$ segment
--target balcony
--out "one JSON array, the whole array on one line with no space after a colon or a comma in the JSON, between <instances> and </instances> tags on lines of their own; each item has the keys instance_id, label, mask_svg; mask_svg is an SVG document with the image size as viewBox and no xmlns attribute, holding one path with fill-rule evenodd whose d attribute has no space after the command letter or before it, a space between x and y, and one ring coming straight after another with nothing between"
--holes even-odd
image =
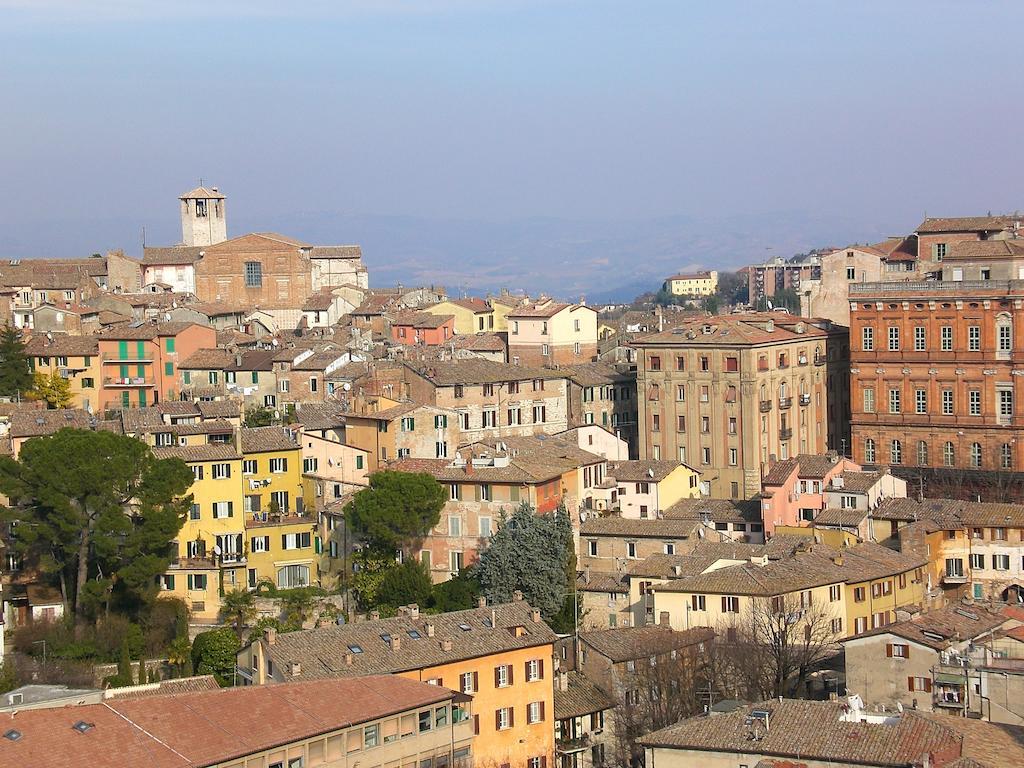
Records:
<instances>
[{"instance_id":1,"label":"balcony","mask_svg":"<svg viewBox=\"0 0 1024 768\"><path fill-rule=\"evenodd\" d=\"M763 400L765 401L760 401L760 413L766 413L772 411L772 401L768 400Z\"/></svg>"},{"instance_id":2,"label":"balcony","mask_svg":"<svg viewBox=\"0 0 1024 768\"><path fill-rule=\"evenodd\" d=\"M943 584L960 585L967 583L968 579L966 575L962 572L946 572L942 577Z\"/></svg>"},{"instance_id":3,"label":"balcony","mask_svg":"<svg viewBox=\"0 0 1024 768\"><path fill-rule=\"evenodd\" d=\"M810 394L801 394L799 400L799 405L804 406L810 405L811 401L811 397Z\"/></svg>"},{"instance_id":4,"label":"balcony","mask_svg":"<svg viewBox=\"0 0 1024 768\"><path fill-rule=\"evenodd\" d=\"M142 363L149 363L153 361L151 354L147 353L141 355L137 354L126 353L123 357L117 354L103 354L101 357L103 364L119 364Z\"/></svg>"},{"instance_id":5,"label":"balcony","mask_svg":"<svg viewBox=\"0 0 1024 768\"><path fill-rule=\"evenodd\" d=\"M556 740L556 752L559 754L570 754L585 751L591 744L591 739L589 733L575 738L563 739Z\"/></svg>"},{"instance_id":6,"label":"balcony","mask_svg":"<svg viewBox=\"0 0 1024 768\"><path fill-rule=\"evenodd\" d=\"M784 427L780 429L779 434L780 440L784 440L783 441L791 439L793 435L793 430L790 428L786 428Z\"/></svg>"},{"instance_id":7,"label":"balcony","mask_svg":"<svg viewBox=\"0 0 1024 768\"><path fill-rule=\"evenodd\" d=\"M154 382L143 377L130 377L104 377L103 382L105 387L112 388L129 388L150 387L154 387Z\"/></svg>"},{"instance_id":8,"label":"balcony","mask_svg":"<svg viewBox=\"0 0 1024 768\"><path fill-rule=\"evenodd\" d=\"M780 397L778 401L779 407L781 409L789 409L792 405L792 397Z\"/></svg>"},{"instance_id":9,"label":"balcony","mask_svg":"<svg viewBox=\"0 0 1024 768\"><path fill-rule=\"evenodd\" d=\"M813 359L813 364L816 366L822 366L826 364L826 357L823 355L815 355Z\"/></svg>"}]
</instances>

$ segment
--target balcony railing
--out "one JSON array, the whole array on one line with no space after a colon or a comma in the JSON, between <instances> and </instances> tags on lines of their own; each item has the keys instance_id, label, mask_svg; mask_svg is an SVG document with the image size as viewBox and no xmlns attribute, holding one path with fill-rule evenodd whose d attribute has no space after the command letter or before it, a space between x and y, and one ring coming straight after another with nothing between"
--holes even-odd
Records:
<instances>
[{"instance_id":1,"label":"balcony railing","mask_svg":"<svg viewBox=\"0 0 1024 768\"><path fill-rule=\"evenodd\" d=\"M778 401L780 409L787 409L791 407L792 403L792 397L780 397Z\"/></svg>"},{"instance_id":2,"label":"balcony railing","mask_svg":"<svg viewBox=\"0 0 1024 768\"><path fill-rule=\"evenodd\" d=\"M760 413L766 413L772 411L772 401L768 400L760 401Z\"/></svg>"},{"instance_id":3,"label":"balcony railing","mask_svg":"<svg viewBox=\"0 0 1024 768\"><path fill-rule=\"evenodd\" d=\"M801 406L808 406L811 402L811 398L810 394L801 394L799 401Z\"/></svg>"},{"instance_id":4,"label":"balcony railing","mask_svg":"<svg viewBox=\"0 0 1024 768\"><path fill-rule=\"evenodd\" d=\"M569 754L583 751L589 747L591 743L591 739L589 734L585 734L576 738L562 739L556 740L556 751L561 754Z\"/></svg>"},{"instance_id":5,"label":"balcony railing","mask_svg":"<svg viewBox=\"0 0 1024 768\"><path fill-rule=\"evenodd\" d=\"M826 361L826 357L823 355L814 355L813 361L815 366L821 366L825 365Z\"/></svg>"},{"instance_id":6,"label":"balcony railing","mask_svg":"<svg viewBox=\"0 0 1024 768\"><path fill-rule=\"evenodd\" d=\"M858 296L872 297L891 294L951 295L983 290L987 292L1017 292L1024 291L1024 281L1020 280L972 280L970 281L906 281L850 283L848 292L851 297Z\"/></svg>"},{"instance_id":7,"label":"balcony railing","mask_svg":"<svg viewBox=\"0 0 1024 768\"><path fill-rule=\"evenodd\" d=\"M793 430L790 428L781 428L779 432L780 440L788 440L792 438L793 434Z\"/></svg>"},{"instance_id":8,"label":"balcony railing","mask_svg":"<svg viewBox=\"0 0 1024 768\"><path fill-rule=\"evenodd\" d=\"M153 387L155 382L144 377L135 377L129 376L127 377L104 377L103 382L105 387L116 388Z\"/></svg>"},{"instance_id":9,"label":"balcony railing","mask_svg":"<svg viewBox=\"0 0 1024 768\"><path fill-rule=\"evenodd\" d=\"M967 582L968 579L964 572L947 572L941 577L944 584L963 584Z\"/></svg>"},{"instance_id":10,"label":"balcony railing","mask_svg":"<svg viewBox=\"0 0 1024 768\"><path fill-rule=\"evenodd\" d=\"M119 354L112 354L108 353L101 356L103 363L108 364L112 364L145 363L152 362L153 358L150 353L145 353L141 355L137 354L127 353L123 356Z\"/></svg>"}]
</instances>

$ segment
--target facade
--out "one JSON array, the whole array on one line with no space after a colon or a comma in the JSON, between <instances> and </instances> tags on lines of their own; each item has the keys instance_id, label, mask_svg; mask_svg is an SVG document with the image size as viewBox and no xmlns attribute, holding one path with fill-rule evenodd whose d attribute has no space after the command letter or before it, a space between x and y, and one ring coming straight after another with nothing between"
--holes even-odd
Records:
<instances>
[{"instance_id":1,"label":"facade","mask_svg":"<svg viewBox=\"0 0 1024 768\"><path fill-rule=\"evenodd\" d=\"M395 343L405 346L435 346L443 344L452 339L455 334L455 315L439 314L417 311L407 311L396 314L391 321L391 338Z\"/></svg>"},{"instance_id":2,"label":"facade","mask_svg":"<svg viewBox=\"0 0 1024 768\"><path fill-rule=\"evenodd\" d=\"M71 407L83 409L91 413L97 413L100 409L100 388L101 368L98 343L95 337L48 334L34 336L27 342L25 352L29 358L30 366L34 372L49 375L55 372L69 381L72 398Z\"/></svg>"},{"instance_id":3,"label":"facade","mask_svg":"<svg viewBox=\"0 0 1024 768\"><path fill-rule=\"evenodd\" d=\"M554 690L555 746L558 768L601 768L612 755L614 727L614 707L616 702L592 682L578 672L562 670L555 675Z\"/></svg>"},{"instance_id":4,"label":"facade","mask_svg":"<svg viewBox=\"0 0 1024 768\"><path fill-rule=\"evenodd\" d=\"M637 461L614 461L608 464L606 482L608 494L604 505L598 504L598 509L616 510L622 518L657 518L663 516L666 509L685 498L696 498L700 496L699 472L684 464L671 461ZM595 503L602 497L596 494Z\"/></svg>"},{"instance_id":5,"label":"facade","mask_svg":"<svg viewBox=\"0 0 1024 768\"><path fill-rule=\"evenodd\" d=\"M500 363L481 359L406 363L406 387L411 400L457 411L462 440L471 442L492 437L520 436L560 433L568 428L568 385L565 375L555 370Z\"/></svg>"},{"instance_id":6,"label":"facade","mask_svg":"<svg viewBox=\"0 0 1024 768\"><path fill-rule=\"evenodd\" d=\"M100 408L104 409L152 406L161 401L178 399L179 394L178 363L198 350L217 346L215 329L191 323L148 322L113 326L98 335L99 354L103 372L99 397Z\"/></svg>"},{"instance_id":7,"label":"facade","mask_svg":"<svg viewBox=\"0 0 1024 768\"><path fill-rule=\"evenodd\" d=\"M828 253L819 256L820 266L815 276L802 280L800 287L800 316L826 318L839 325L850 326L849 286L853 283L876 282L887 278L884 269L885 253L870 246L851 246Z\"/></svg>"},{"instance_id":8,"label":"facade","mask_svg":"<svg viewBox=\"0 0 1024 768\"><path fill-rule=\"evenodd\" d=\"M775 296L776 292L783 290L791 290L800 295L805 281L820 279L820 262L816 254L803 259L787 261L781 258L765 263L747 267L748 289L749 302L754 306Z\"/></svg>"},{"instance_id":9,"label":"facade","mask_svg":"<svg viewBox=\"0 0 1024 768\"><path fill-rule=\"evenodd\" d=\"M463 438L459 426L459 414L453 410L426 404L400 403L381 399L377 401L360 400L345 416L345 443L367 453L368 469L372 473L389 461L407 458L453 460Z\"/></svg>"},{"instance_id":10,"label":"facade","mask_svg":"<svg viewBox=\"0 0 1024 768\"><path fill-rule=\"evenodd\" d=\"M718 271L712 270L710 271L674 275L666 279L663 285L663 290L673 295L697 297L709 296L716 292L718 284Z\"/></svg>"},{"instance_id":11,"label":"facade","mask_svg":"<svg viewBox=\"0 0 1024 768\"><path fill-rule=\"evenodd\" d=\"M628 443L632 455L637 455L637 410L636 375L634 371L621 369L608 363L594 362L561 366L559 370L565 373L568 381L568 416L569 426L599 425L619 435Z\"/></svg>"},{"instance_id":12,"label":"facade","mask_svg":"<svg viewBox=\"0 0 1024 768\"><path fill-rule=\"evenodd\" d=\"M518 307L507 314L509 347L509 359L512 363L533 366L564 365L592 361L597 357L597 311L583 304L565 304L544 299L535 303Z\"/></svg>"},{"instance_id":13,"label":"facade","mask_svg":"<svg viewBox=\"0 0 1024 768\"><path fill-rule=\"evenodd\" d=\"M718 498L747 499L760 493L764 466L776 459L783 460L799 454L820 453L841 445L845 434L845 394L848 386L847 339L845 330L827 321L804 320L780 313L707 317L685 322L673 330L642 337L632 343L638 354L637 377L641 459L674 460L694 466L705 478L703 492Z\"/></svg>"},{"instance_id":14,"label":"facade","mask_svg":"<svg viewBox=\"0 0 1024 768\"><path fill-rule=\"evenodd\" d=\"M473 703L466 697L447 689L397 677L378 675L357 678L293 683L272 688L232 688L181 693L107 698L103 702L18 712L16 727L8 727L0 745L0 764L52 768L67 765L68 756L95 768L144 765L154 768L268 766L326 766L352 768L365 764L450 766L465 768L473 763L474 737L472 727Z\"/></svg>"},{"instance_id":15,"label":"facade","mask_svg":"<svg viewBox=\"0 0 1024 768\"><path fill-rule=\"evenodd\" d=\"M1024 469L1024 459L1014 445L1022 437L1020 408L1024 395L1018 395L1017 359L1024 347L1024 335L1014 332L1022 320L1024 292L1014 281L952 282L860 284L851 288L851 415L853 460L865 465L888 465L906 476L926 470L942 473L1018 472Z\"/></svg>"},{"instance_id":16,"label":"facade","mask_svg":"<svg viewBox=\"0 0 1024 768\"><path fill-rule=\"evenodd\" d=\"M238 654L239 673L247 685L281 684L295 679L350 678L372 672L446 686L472 697L472 732L476 733L473 760L480 765L526 765L529 759L545 760L554 754L552 662L555 635L541 619L538 611L519 599L511 603L435 615L421 615L416 606L404 607L397 617L281 634L270 631L241 649Z\"/></svg>"},{"instance_id":17,"label":"facade","mask_svg":"<svg viewBox=\"0 0 1024 768\"><path fill-rule=\"evenodd\" d=\"M454 319L454 333L460 335L470 335L487 332L495 333L495 310L487 301L474 297L457 299L448 299L430 306L424 307L421 311L442 316L451 315Z\"/></svg>"}]
</instances>

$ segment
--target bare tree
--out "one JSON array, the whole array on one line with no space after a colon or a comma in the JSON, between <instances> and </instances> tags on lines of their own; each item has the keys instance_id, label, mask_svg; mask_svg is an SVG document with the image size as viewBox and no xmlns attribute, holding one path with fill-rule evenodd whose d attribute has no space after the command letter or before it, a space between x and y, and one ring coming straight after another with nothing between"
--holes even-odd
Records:
<instances>
[{"instance_id":1,"label":"bare tree","mask_svg":"<svg viewBox=\"0 0 1024 768\"><path fill-rule=\"evenodd\" d=\"M805 688L810 673L823 662L838 653L842 614L827 603L812 603L808 592L806 598L795 595L751 599L749 608L718 628L719 640L712 660L719 685L737 698L760 700L781 696L792 697Z\"/></svg>"},{"instance_id":2,"label":"bare tree","mask_svg":"<svg viewBox=\"0 0 1024 768\"><path fill-rule=\"evenodd\" d=\"M641 736L702 712L704 707L701 691L706 688L711 670L706 661L709 656L708 649L713 643L705 643L703 652L698 653L697 648L688 648L634 661L634 669L625 673L618 681L620 701L613 714L614 742L614 755L609 755L610 763L621 766L643 764L643 749L636 744Z\"/></svg>"}]
</instances>

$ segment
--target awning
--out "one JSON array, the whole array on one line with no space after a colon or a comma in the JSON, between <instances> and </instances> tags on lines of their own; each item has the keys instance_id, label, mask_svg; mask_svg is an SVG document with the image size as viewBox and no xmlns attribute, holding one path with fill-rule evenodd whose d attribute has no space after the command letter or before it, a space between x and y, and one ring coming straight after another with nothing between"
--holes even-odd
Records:
<instances>
[{"instance_id":1,"label":"awning","mask_svg":"<svg viewBox=\"0 0 1024 768\"><path fill-rule=\"evenodd\" d=\"M935 676L936 682L945 684L964 685L966 684L967 680L966 674L946 673L936 673Z\"/></svg>"}]
</instances>

